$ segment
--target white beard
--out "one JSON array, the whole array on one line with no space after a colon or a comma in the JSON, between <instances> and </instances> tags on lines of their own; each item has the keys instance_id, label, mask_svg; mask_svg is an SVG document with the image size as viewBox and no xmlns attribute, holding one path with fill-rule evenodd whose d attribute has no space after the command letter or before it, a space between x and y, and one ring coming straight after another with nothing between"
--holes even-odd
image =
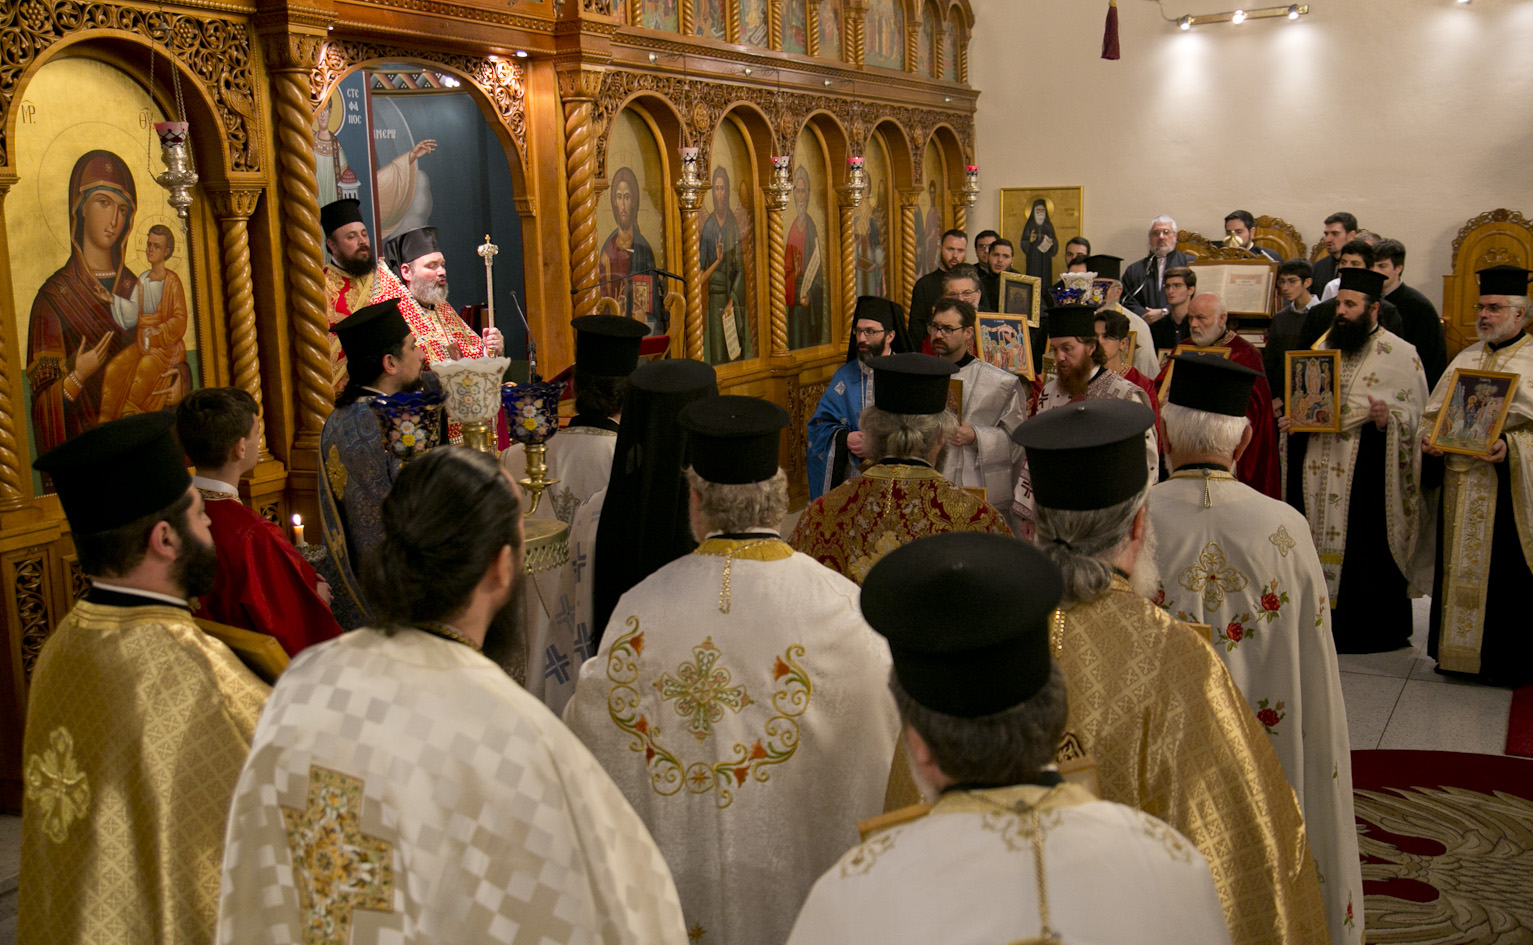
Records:
<instances>
[{"instance_id":1,"label":"white beard","mask_svg":"<svg viewBox=\"0 0 1533 945\"><path fill-rule=\"evenodd\" d=\"M1135 593L1147 599L1153 598L1160 589L1160 574L1156 560L1157 538L1148 516L1145 521L1145 533L1141 549L1134 563L1129 581Z\"/></svg>"},{"instance_id":2,"label":"white beard","mask_svg":"<svg viewBox=\"0 0 1533 945\"><path fill-rule=\"evenodd\" d=\"M434 281L424 285L411 284L410 290L413 297L421 304L430 307L443 303L447 300L448 290L447 286L438 284Z\"/></svg>"}]
</instances>

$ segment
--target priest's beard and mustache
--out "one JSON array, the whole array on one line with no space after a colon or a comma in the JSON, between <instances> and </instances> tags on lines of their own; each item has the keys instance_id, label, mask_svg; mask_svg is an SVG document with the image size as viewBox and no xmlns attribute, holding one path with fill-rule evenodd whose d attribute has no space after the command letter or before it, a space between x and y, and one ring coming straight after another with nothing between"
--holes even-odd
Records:
<instances>
[{"instance_id":1,"label":"priest's beard and mustache","mask_svg":"<svg viewBox=\"0 0 1533 945\"><path fill-rule=\"evenodd\" d=\"M189 524L184 519L172 525L181 542L183 548L172 565L171 578L183 590L187 597L195 597L212 592L216 581L218 562L216 549L212 542L202 543L191 533Z\"/></svg>"},{"instance_id":2,"label":"priest's beard and mustache","mask_svg":"<svg viewBox=\"0 0 1533 945\"><path fill-rule=\"evenodd\" d=\"M413 297L424 306L433 307L446 302L448 294L448 286L444 283L431 281L424 284L417 282L411 282L410 290Z\"/></svg>"},{"instance_id":3,"label":"priest's beard and mustache","mask_svg":"<svg viewBox=\"0 0 1533 945\"><path fill-rule=\"evenodd\" d=\"M1375 327L1365 317L1356 321L1351 320L1342 315L1338 314L1333 324L1329 338L1330 345L1347 356L1355 355L1363 348Z\"/></svg>"},{"instance_id":4,"label":"priest's beard and mustache","mask_svg":"<svg viewBox=\"0 0 1533 945\"><path fill-rule=\"evenodd\" d=\"M1142 597L1153 599L1160 589L1160 575L1156 555L1158 547L1158 540L1150 520L1146 516L1145 523L1145 532L1140 552L1133 562L1129 580L1134 591Z\"/></svg>"},{"instance_id":5,"label":"priest's beard and mustache","mask_svg":"<svg viewBox=\"0 0 1533 945\"><path fill-rule=\"evenodd\" d=\"M871 346L866 343L859 343L857 347L857 357L863 364L868 365L872 359L882 356L880 351L876 350Z\"/></svg>"},{"instance_id":6,"label":"priest's beard and mustache","mask_svg":"<svg viewBox=\"0 0 1533 945\"><path fill-rule=\"evenodd\" d=\"M1080 369L1068 368L1056 361L1056 372L1060 385L1071 398L1082 396L1086 393L1091 379L1096 372L1097 366L1094 362L1088 359Z\"/></svg>"},{"instance_id":7,"label":"priest's beard and mustache","mask_svg":"<svg viewBox=\"0 0 1533 945\"><path fill-rule=\"evenodd\" d=\"M376 264L376 260L370 248L359 249L353 256L346 259L336 259L339 267L353 277L360 277L365 276L373 272Z\"/></svg>"},{"instance_id":8,"label":"priest's beard and mustache","mask_svg":"<svg viewBox=\"0 0 1533 945\"><path fill-rule=\"evenodd\" d=\"M518 574L511 596L506 603L496 611L487 629L482 649L484 655L499 665L520 682L526 680L527 650L528 645L525 611L526 586L529 579L524 575Z\"/></svg>"}]
</instances>

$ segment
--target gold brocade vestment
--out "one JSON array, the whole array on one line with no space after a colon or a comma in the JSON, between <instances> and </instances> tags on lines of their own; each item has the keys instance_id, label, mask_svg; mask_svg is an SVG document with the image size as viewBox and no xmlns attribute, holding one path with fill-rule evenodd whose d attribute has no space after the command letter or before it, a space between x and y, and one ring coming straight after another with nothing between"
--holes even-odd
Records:
<instances>
[{"instance_id":1,"label":"gold brocade vestment","mask_svg":"<svg viewBox=\"0 0 1533 945\"><path fill-rule=\"evenodd\" d=\"M1195 630L1176 621L1136 593L1122 577L1115 577L1111 590L1094 600L1066 608L1055 622L1054 649L1070 694L1066 737L1097 762L1103 799L1128 805L1163 820L1187 837L1207 859L1236 945L1326 942L1328 936L1323 902L1299 807L1272 746L1217 655Z\"/></svg>"},{"instance_id":2,"label":"gold brocade vestment","mask_svg":"<svg viewBox=\"0 0 1533 945\"><path fill-rule=\"evenodd\" d=\"M929 535L958 531L969 531L1008 535L1012 534L1000 512L983 500L951 484L930 466L884 462L865 470L863 475L832 490L806 507L788 543L860 585L876 561L895 548Z\"/></svg>"},{"instance_id":3,"label":"gold brocade vestment","mask_svg":"<svg viewBox=\"0 0 1533 945\"><path fill-rule=\"evenodd\" d=\"M231 798L269 690L223 644L202 633L186 610L167 604L110 606L86 600L78 603L45 644L32 676L24 750L25 793L18 940L36 945L164 945L212 942L215 932L224 836Z\"/></svg>"}]
</instances>

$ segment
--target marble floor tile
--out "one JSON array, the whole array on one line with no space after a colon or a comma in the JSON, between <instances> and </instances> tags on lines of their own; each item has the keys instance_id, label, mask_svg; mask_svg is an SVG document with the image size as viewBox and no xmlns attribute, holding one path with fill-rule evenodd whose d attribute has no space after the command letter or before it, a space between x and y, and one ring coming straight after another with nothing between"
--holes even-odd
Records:
<instances>
[{"instance_id":1,"label":"marble floor tile","mask_svg":"<svg viewBox=\"0 0 1533 945\"><path fill-rule=\"evenodd\" d=\"M1421 654L1413 647L1405 647L1396 650L1364 654L1338 654L1338 668L1343 673L1354 673L1403 679L1409 677Z\"/></svg>"},{"instance_id":2,"label":"marble floor tile","mask_svg":"<svg viewBox=\"0 0 1533 945\"><path fill-rule=\"evenodd\" d=\"M1377 748L1406 683L1405 678L1371 674L1340 672L1340 679L1347 715L1350 746L1352 750L1369 750Z\"/></svg>"},{"instance_id":3,"label":"marble floor tile","mask_svg":"<svg viewBox=\"0 0 1533 945\"><path fill-rule=\"evenodd\" d=\"M1410 749L1500 754L1504 752L1512 690L1469 683L1445 684L1421 680L1407 680L1377 746L1381 749Z\"/></svg>"}]
</instances>

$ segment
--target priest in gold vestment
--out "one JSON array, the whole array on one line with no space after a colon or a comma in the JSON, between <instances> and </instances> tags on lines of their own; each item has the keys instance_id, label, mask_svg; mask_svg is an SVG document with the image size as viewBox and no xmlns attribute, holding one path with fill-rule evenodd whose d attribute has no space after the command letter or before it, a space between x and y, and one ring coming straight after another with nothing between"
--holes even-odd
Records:
<instances>
[{"instance_id":1,"label":"priest in gold vestment","mask_svg":"<svg viewBox=\"0 0 1533 945\"><path fill-rule=\"evenodd\" d=\"M1011 533L1001 513L981 498L951 484L935 468L958 427L956 416L947 408L949 379L958 369L948 361L925 354L905 353L873 359L874 405L863 412L859 427L871 444L871 455L884 457L858 477L826 493L806 508L788 542L795 548L860 584L876 561L895 548L930 534L954 531L978 531L1004 535Z\"/></svg>"},{"instance_id":2,"label":"priest in gold vestment","mask_svg":"<svg viewBox=\"0 0 1533 945\"><path fill-rule=\"evenodd\" d=\"M1147 524L1148 471L1143 461L1143 436L1154 420L1149 408L1125 401L1097 400L1051 410L1021 425L1016 436L1028 454L1037 504L1037 542L1062 570L1065 590L1052 630L1054 654L1064 673L1071 702L1061 761L1077 755L1094 764L1102 798L1129 805L1166 822L1189 839L1208 860L1235 945L1327 942L1326 916L1301 814L1276 752L1221 661L1198 631L1157 609L1138 589L1155 587L1153 536Z\"/></svg>"},{"instance_id":3,"label":"priest in gold vestment","mask_svg":"<svg viewBox=\"0 0 1533 945\"><path fill-rule=\"evenodd\" d=\"M153 412L114 422L80 434L36 461L53 478L91 589L47 639L33 672L23 755L25 792L18 927L19 941L41 945L190 945L212 942L216 918L219 874L229 802L269 690L224 644L206 635L192 618L186 598L211 590L218 565L207 518L173 435L171 414Z\"/></svg>"}]
</instances>

